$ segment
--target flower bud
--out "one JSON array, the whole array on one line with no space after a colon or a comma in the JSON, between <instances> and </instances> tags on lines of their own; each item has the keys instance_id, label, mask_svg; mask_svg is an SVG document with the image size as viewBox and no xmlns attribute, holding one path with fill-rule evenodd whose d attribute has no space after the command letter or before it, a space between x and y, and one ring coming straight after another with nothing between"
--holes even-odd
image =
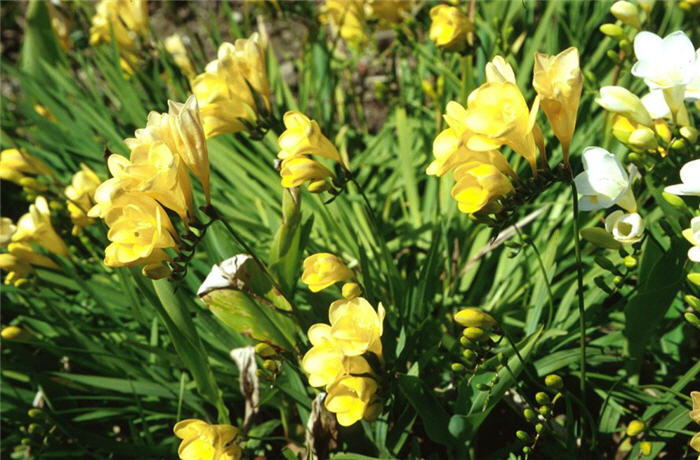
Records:
<instances>
[{"instance_id":1,"label":"flower bud","mask_svg":"<svg viewBox=\"0 0 700 460\"><path fill-rule=\"evenodd\" d=\"M632 120L645 126L654 126L651 117L639 98L634 94L625 88L620 86L605 86L600 89L599 97L594 101L608 111L620 114Z\"/></svg>"},{"instance_id":2,"label":"flower bud","mask_svg":"<svg viewBox=\"0 0 700 460\"><path fill-rule=\"evenodd\" d=\"M495 327L497 323L493 317L479 309L474 307L470 307L462 310L455 314L454 318L456 322L465 327L470 327L479 328L485 330L489 330Z\"/></svg>"},{"instance_id":3,"label":"flower bud","mask_svg":"<svg viewBox=\"0 0 700 460\"><path fill-rule=\"evenodd\" d=\"M700 310L700 299L692 295L689 294L684 296L684 300L693 308L697 310Z\"/></svg>"},{"instance_id":4,"label":"flower bud","mask_svg":"<svg viewBox=\"0 0 700 460\"><path fill-rule=\"evenodd\" d=\"M639 444L640 449L640 453L644 456L648 456L650 455L652 450L652 446L651 442L648 441L644 441Z\"/></svg>"},{"instance_id":5,"label":"flower bud","mask_svg":"<svg viewBox=\"0 0 700 460\"><path fill-rule=\"evenodd\" d=\"M611 6L610 11L617 19L630 26L636 29L641 29L641 24L638 11L635 5L626 1L618 1Z\"/></svg>"},{"instance_id":6,"label":"flower bud","mask_svg":"<svg viewBox=\"0 0 700 460\"><path fill-rule=\"evenodd\" d=\"M637 266L638 262L636 258L632 256L626 256L623 260L624 265L628 268L634 268Z\"/></svg>"},{"instance_id":7,"label":"flower bud","mask_svg":"<svg viewBox=\"0 0 700 460\"><path fill-rule=\"evenodd\" d=\"M464 367L461 363L452 363L451 366L451 370L454 372L460 372L464 371L465 368Z\"/></svg>"},{"instance_id":8,"label":"flower bud","mask_svg":"<svg viewBox=\"0 0 700 460\"><path fill-rule=\"evenodd\" d=\"M273 360L268 359L263 361L262 366L262 367L270 372L277 372L278 368L277 362Z\"/></svg>"},{"instance_id":9,"label":"flower bud","mask_svg":"<svg viewBox=\"0 0 700 460\"><path fill-rule=\"evenodd\" d=\"M679 151L684 150L687 145L684 139L677 139L672 142L670 147L672 150Z\"/></svg>"},{"instance_id":10,"label":"flower bud","mask_svg":"<svg viewBox=\"0 0 700 460\"><path fill-rule=\"evenodd\" d=\"M516 437L521 441L527 443L531 443L533 440L531 436L526 432L522 430L518 430L517 432L516 430Z\"/></svg>"},{"instance_id":11,"label":"flower bud","mask_svg":"<svg viewBox=\"0 0 700 460\"><path fill-rule=\"evenodd\" d=\"M256 344L254 348L255 349L255 353L264 358L269 358L277 355L276 351L273 347L266 343L262 342Z\"/></svg>"},{"instance_id":12,"label":"flower bud","mask_svg":"<svg viewBox=\"0 0 700 460\"><path fill-rule=\"evenodd\" d=\"M685 206L685 202L678 196L664 191L662 194L663 197L668 203L677 208L684 208Z\"/></svg>"},{"instance_id":13,"label":"flower bud","mask_svg":"<svg viewBox=\"0 0 700 460\"><path fill-rule=\"evenodd\" d=\"M617 275L613 277L613 281L612 279L614 285L618 285L622 283L623 279L621 276Z\"/></svg>"},{"instance_id":14,"label":"flower bud","mask_svg":"<svg viewBox=\"0 0 700 460\"><path fill-rule=\"evenodd\" d=\"M7 326L0 331L0 336L5 340L24 342L31 340L32 337L30 333L16 326Z\"/></svg>"},{"instance_id":15,"label":"flower bud","mask_svg":"<svg viewBox=\"0 0 700 460\"><path fill-rule=\"evenodd\" d=\"M362 290L359 284L354 282L347 282L342 287L342 296L347 299L352 299L358 297L362 294Z\"/></svg>"},{"instance_id":16,"label":"flower bud","mask_svg":"<svg viewBox=\"0 0 700 460\"><path fill-rule=\"evenodd\" d=\"M475 352L474 351L469 349L465 349L462 353L462 355L466 360L470 362L475 360L477 356Z\"/></svg>"},{"instance_id":17,"label":"flower bud","mask_svg":"<svg viewBox=\"0 0 700 460\"><path fill-rule=\"evenodd\" d=\"M537 419L537 415L535 411L530 408L527 408L523 410L523 415L526 420L530 422L535 422Z\"/></svg>"},{"instance_id":18,"label":"flower bud","mask_svg":"<svg viewBox=\"0 0 700 460\"><path fill-rule=\"evenodd\" d=\"M544 392L539 392L535 395L535 399L538 404L545 405L550 403L551 401L550 397Z\"/></svg>"},{"instance_id":19,"label":"flower bud","mask_svg":"<svg viewBox=\"0 0 700 460\"><path fill-rule=\"evenodd\" d=\"M488 340L488 336L483 329L476 327L468 327L463 330L463 335L470 340L474 341L481 342Z\"/></svg>"},{"instance_id":20,"label":"flower bud","mask_svg":"<svg viewBox=\"0 0 700 460\"><path fill-rule=\"evenodd\" d=\"M626 431L627 436L633 437L638 435L639 434L644 431L645 427L645 423L643 421L637 420L632 420L628 425Z\"/></svg>"},{"instance_id":21,"label":"flower bud","mask_svg":"<svg viewBox=\"0 0 700 460\"><path fill-rule=\"evenodd\" d=\"M461 337L460 338L460 344L465 347L467 347L473 344L470 340L463 336Z\"/></svg>"},{"instance_id":22,"label":"flower bud","mask_svg":"<svg viewBox=\"0 0 700 460\"><path fill-rule=\"evenodd\" d=\"M42 410L37 408L30 408L27 413L30 418L37 418L42 415Z\"/></svg>"},{"instance_id":23,"label":"flower bud","mask_svg":"<svg viewBox=\"0 0 700 460\"><path fill-rule=\"evenodd\" d=\"M547 405L541 405L538 409L539 414L543 415L543 416L547 415L550 411L550 407Z\"/></svg>"},{"instance_id":24,"label":"flower bud","mask_svg":"<svg viewBox=\"0 0 700 460\"><path fill-rule=\"evenodd\" d=\"M539 434L543 432L544 430L544 425L541 423L537 423L535 426L535 431Z\"/></svg>"},{"instance_id":25,"label":"flower bud","mask_svg":"<svg viewBox=\"0 0 700 460\"><path fill-rule=\"evenodd\" d=\"M311 193L321 193L330 189L331 185L327 180L322 179L320 180L312 181L308 186L308 191Z\"/></svg>"},{"instance_id":26,"label":"flower bud","mask_svg":"<svg viewBox=\"0 0 700 460\"><path fill-rule=\"evenodd\" d=\"M153 264L148 264L143 266L142 270L142 274L147 277L156 280L164 278L168 276L172 273L171 269L165 265L161 263L155 263Z\"/></svg>"},{"instance_id":27,"label":"flower bud","mask_svg":"<svg viewBox=\"0 0 700 460\"><path fill-rule=\"evenodd\" d=\"M528 446L523 446L522 451L523 453L527 455L530 454L532 449Z\"/></svg>"},{"instance_id":28,"label":"flower bud","mask_svg":"<svg viewBox=\"0 0 700 460\"><path fill-rule=\"evenodd\" d=\"M620 40L621 38L626 37L624 31L619 25L610 23L600 25L599 29L602 33L616 40Z\"/></svg>"},{"instance_id":29,"label":"flower bud","mask_svg":"<svg viewBox=\"0 0 700 460\"><path fill-rule=\"evenodd\" d=\"M688 323L689 323L697 328L700 328L700 318L699 318L693 313L689 312L684 314L684 317Z\"/></svg>"},{"instance_id":30,"label":"flower bud","mask_svg":"<svg viewBox=\"0 0 700 460\"><path fill-rule=\"evenodd\" d=\"M670 142L672 135L671 131L666 121L662 119L654 120L654 129L657 135L666 142Z\"/></svg>"},{"instance_id":31,"label":"flower bud","mask_svg":"<svg viewBox=\"0 0 700 460\"><path fill-rule=\"evenodd\" d=\"M37 433L40 431L41 427L39 424L35 423L31 423L28 427L28 433L32 434Z\"/></svg>"},{"instance_id":32,"label":"flower bud","mask_svg":"<svg viewBox=\"0 0 700 460\"><path fill-rule=\"evenodd\" d=\"M693 284L699 287L700 287L700 272L696 272L698 273L691 273L687 275L687 279Z\"/></svg>"},{"instance_id":33,"label":"flower bud","mask_svg":"<svg viewBox=\"0 0 700 460\"><path fill-rule=\"evenodd\" d=\"M631 146L640 150L647 150L656 149L657 145L658 145L654 131L647 127L642 127L633 131L628 138L628 142Z\"/></svg>"},{"instance_id":34,"label":"flower bud","mask_svg":"<svg viewBox=\"0 0 700 460\"><path fill-rule=\"evenodd\" d=\"M556 391L560 391L563 387L563 382L560 376L559 376L555 374L550 374L545 377L545 385L549 388Z\"/></svg>"},{"instance_id":35,"label":"flower bud","mask_svg":"<svg viewBox=\"0 0 700 460\"><path fill-rule=\"evenodd\" d=\"M682 137L689 141L691 143L695 143L698 137L698 132L695 128L687 126L682 126L679 131Z\"/></svg>"}]
</instances>

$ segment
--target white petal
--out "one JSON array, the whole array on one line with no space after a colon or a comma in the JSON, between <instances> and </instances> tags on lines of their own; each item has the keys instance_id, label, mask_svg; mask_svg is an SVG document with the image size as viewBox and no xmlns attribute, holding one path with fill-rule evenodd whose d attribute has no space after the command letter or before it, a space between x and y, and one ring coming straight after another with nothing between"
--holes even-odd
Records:
<instances>
[{"instance_id":1,"label":"white petal","mask_svg":"<svg viewBox=\"0 0 700 460\"><path fill-rule=\"evenodd\" d=\"M617 210L607 216L605 220L605 229L610 233L612 233L612 231L615 225L620 218L624 215L623 211L619 210Z\"/></svg>"},{"instance_id":2,"label":"white petal","mask_svg":"<svg viewBox=\"0 0 700 460\"><path fill-rule=\"evenodd\" d=\"M680 177L682 182L690 187L700 191L700 159L690 161L682 166L680 172Z\"/></svg>"},{"instance_id":3,"label":"white petal","mask_svg":"<svg viewBox=\"0 0 700 460\"><path fill-rule=\"evenodd\" d=\"M694 190L690 187L684 184L676 184L668 186L664 187L664 192L680 196L696 196L694 195L700 196L700 191Z\"/></svg>"},{"instance_id":4,"label":"white petal","mask_svg":"<svg viewBox=\"0 0 700 460\"><path fill-rule=\"evenodd\" d=\"M642 103L653 119L658 119L670 117L671 113L669 108L664 98L663 91L658 89L652 90L647 94L641 98Z\"/></svg>"},{"instance_id":5,"label":"white petal","mask_svg":"<svg viewBox=\"0 0 700 460\"><path fill-rule=\"evenodd\" d=\"M677 31L663 38L663 55L665 59L678 66L688 66L694 63L695 59L695 50L692 43L686 34L682 31ZM635 47L636 45L636 38L635 40Z\"/></svg>"},{"instance_id":6,"label":"white petal","mask_svg":"<svg viewBox=\"0 0 700 460\"><path fill-rule=\"evenodd\" d=\"M694 246L688 251L688 255L689 259L693 262L700 263L700 246Z\"/></svg>"},{"instance_id":7,"label":"white petal","mask_svg":"<svg viewBox=\"0 0 700 460\"><path fill-rule=\"evenodd\" d=\"M635 54L638 60L650 60L657 59L661 54L663 49L662 45L663 41L659 36L653 33L645 31L642 31L635 36L634 47Z\"/></svg>"}]
</instances>

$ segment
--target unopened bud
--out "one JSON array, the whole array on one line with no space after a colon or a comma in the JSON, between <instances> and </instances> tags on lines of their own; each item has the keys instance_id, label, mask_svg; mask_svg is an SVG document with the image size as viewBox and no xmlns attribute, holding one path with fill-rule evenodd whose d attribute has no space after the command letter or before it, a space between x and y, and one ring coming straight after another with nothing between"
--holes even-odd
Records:
<instances>
[{"instance_id":1,"label":"unopened bud","mask_svg":"<svg viewBox=\"0 0 700 460\"><path fill-rule=\"evenodd\" d=\"M623 277L618 275L617 275L613 277L613 284L618 285L620 285L623 281Z\"/></svg>"},{"instance_id":2,"label":"unopened bud","mask_svg":"<svg viewBox=\"0 0 700 460\"><path fill-rule=\"evenodd\" d=\"M8 326L3 328L0 334L1 338L6 340L24 342L31 340L31 334L17 326Z\"/></svg>"},{"instance_id":3,"label":"unopened bud","mask_svg":"<svg viewBox=\"0 0 700 460\"><path fill-rule=\"evenodd\" d=\"M32 434L37 433L38 433L41 428L41 427L39 424L35 423L31 423L28 427L28 433Z\"/></svg>"},{"instance_id":4,"label":"unopened bud","mask_svg":"<svg viewBox=\"0 0 700 460\"><path fill-rule=\"evenodd\" d=\"M684 317L689 323L697 328L700 328L700 320L694 313L688 312L684 314Z\"/></svg>"},{"instance_id":5,"label":"unopened bud","mask_svg":"<svg viewBox=\"0 0 700 460\"><path fill-rule=\"evenodd\" d=\"M277 363L272 360L268 359L263 361L262 366L262 367L270 372L277 372L278 368Z\"/></svg>"},{"instance_id":6,"label":"unopened bud","mask_svg":"<svg viewBox=\"0 0 700 460\"><path fill-rule=\"evenodd\" d=\"M684 208L685 206L685 202L679 196L665 192L662 192L662 195L665 201L666 201L673 206L677 208Z\"/></svg>"},{"instance_id":7,"label":"unopened bud","mask_svg":"<svg viewBox=\"0 0 700 460\"><path fill-rule=\"evenodd\" d=\"M547 415L550 411L550 407L547 405L543 405L538 408L538 412L542 415Z\"/></svg>"},{"instance_id":8,"label":"unopened bud","mask_svg":"<svg viewBox=\"0 0 700 460\"><path fill-rule=\"evenodd\" d=\"M687 275L687 279L693 284L699 287L700 287L700 272L696 273L691 273Z\"/></svg>"},{"instance_id":9,"label":"unopened bud","mask_svg":"<svg viewBox=\"0 0 700 460\"><path fill-rule=\"evenodd\" d=\"M679 131L682 137L689 141L690 143L694 143L697 141L698 137L698 132L695 128L687 126L682 126Z\"/></svg>"},{"instance_id":10,"label":"unopened bud","mask_svg":"<svg viewBox=\"0 0 700 460\"><path fill-rule=\"evenodd\" d=\"M37 408L30 408L28 411L28 416L31 418L37 418L42 415L42 410Z\"/></svg>"},{"instance_id":11,"label":"unopened bud","mask_svg":"<svg viewBox=\"0 0 700 460\"><path fill-rule=\"evenodd\" d=\"M631 146L640 150L649 150L656 149L657 145L658 145L654 131L647 127L640 127L632 132L628 138L628 142Z\"/></svg>"},{"instance_id":12,"label":"unopened bud","mask_svg":"<svg viewBox=\"0 0 700 460\"><path fill-rule=\"evenodd\" d=\"M471 340L480 342L488 340L488 336L483 329L476 327L466 327L463 332L463 336Z\"/></svg>"},{"instance_id":13,"label":"unopened bud","mask_svg":"<svg viewBox=\"0 0 700 460\"><path fill-rule=\"evenodd\" d=\"M171 269L165 265L161 263L156 263L152 264L144 265L142 269L142 274L148 278L156 280L164 278L168 276L172 273Z\"/></svg>"},{"instance_id":14,"label":"unopened bud","mask_svg":"<svg viewBox=\"0 0 700 460\"><path fill-rule=\"evenodd\" d=\"M633 437L638 435L639 434L644 431L645 427L645 423L643 421L639 420L632 420L628 425L626 431L627 436Z\"/></svg>"},{"instance_id":15,"label":"unopened bud","mask_svg":"<svg viewBox=\"0 0 700 460\"><path fill-rule=\"evenodd\" d=\"M470 307L461 310L455 314L454 318L456 322L465 327L473 327L485 330L489 330L495 327L497 323L495 319L488 314L477 308Z\"/></svg>"},{"instance_id":16,"label":"unopened bud","mask_svg":"<svg viewBox=\"0 0 700 460\"><path fill-rule=\"evenodd\" d=\"M559 376L555 374L550 374L545 377L545 385L549 388L556 391L560 391L563 387L563 382L560 376Z\"/></svg>"},{"instance_id":17,"label":"unopened bud","mask_svg":"<svg viewBox=\"0 0 700 460\"><path fill-rule=\"evenodd\" d=\"M516 437L521 441L527 443L532 442L532 437L526 432L522 430L517 430L516 433Z\"/></svg>"},{"instance_id":18,"label":"unopened bud","mask_svg":"<svg viewBox=\"0 0 700 460\"><path fill-rule=\"evenodd\" d=\"M460 344L465 347L469 347L473 345L473 342L472 342L468 339L466 337L462 336L461 338L460 336Z\"/></svg>"},{"instance_id":19,"label":"unopened bud","mask_svg":"<svg viewBox=\"0 0 700 460\"><path fill-rule=\"evenodd\" d=\"M657 135L666 142L670 142L672 135L671 131L666 121L662 119L654 120L654 129Z\"/></svg>"},{"instance_id":20,"label":"unopened bud","mask_svg":"<svg viewBox=\"0 0 700 460\"><path fill-rule=\"evenodd\" d=\"M362 294L362 290L359 284L354 282L347 282L342 287L342 296L347 299L350 300L360 296Z\"/></svg>"},{"instance_id":21,"label":"unopened bud","mask_svg":"<svg viewBox=\"0 0 700 460\"><path fill-rule=\"evenodd\" d=\"M617 19L630 26L636 29L641 29L641 24L638 11L635 5L626 1L618 1L612 5L610 11Z\"/></svg>"},{"instance_id":22,"label":"unopened bud","mask_svg":"<svg viewBox=\"0 0 700 460\"><path fill-rule=\"evenodd\" d=\"M700 299L692 295L689 294L684 296L684 301L688 304L693 308L700 311Z\"/></svg>"},{"instance_id":23,"label":"unopened bud","mask_svg":"<svg viewBox=\"0 0 700 460\"><path fill-rule=\"evenodd\" d=\"M640 160L641 158L639 154L634 152L630 152L627 156L628 161L632 162L636 162Z\"/></svg>"},{"instance_id":24,"label":"unopened bud","mask_svg":"<svg viewBox=\"0 0 700 460\"><path fill-rule=\"evenodd\" d=\"M263 342L256 344L254 348L256 353L263 358L269 358L277 354L276 350L268 344Z\"/></svg>"},{"instance_id":25,"label":"unopened bud","mask_svg":"<svg viewBox=\"0 0 700 460\"><path fill-rule=\"evenodd\" d=\"M684 139L677 139L672 142L670 147L672 150L679 151L685 149L686 145L686 143Z\"/></svg>"},{"instance_id":26,"label":"unopened bud","mask_svg":"<svg viewBox=\"0 0 700 460\"><path fill-rule=\"evenodd\" d=\"M541 433L544 431L544 426L542 423L538 423L535 425L535 429L536 433L540 434Z\"/></svg>"},{"instance_id":27,"label":"unopened bud","mask_svg":"<svg viewBox=\"0 0 700 460\"><path fill-rule=\"evenodd\" d=\"M628 268L634 268L638 265L638 261L635 257L631 256L626 256L623 260L624 265Z\"/></svg>"},{"instance_id":28,"label":"unopened bud","mask_svg":"<svg viewBox=\"0 0 700 460\"><path fill-rule=\"evenodd\" d=\"M647 456L651 455L652 447L652 443L648 441L644 441L639 444L640 448L640 452L643 456Z\"/></svg>"},{"instance_id":29,"label":"unopened bud","mask_svg":"<svg viewBox=\"0 0 700 460\"><path fill-rule=\"evenodd\" d=\"M311 182L308 186L308 191L311 193L321 193L326 191L330 189L332 185L327 181L322 179Z\"/></svg>"},{"instance_id":30,"label":"unopened bud","mask_svg":"<svg viewBox=\"0 0 700 460\"><path fill-rule=\"evenodd\" d=\"M523 415L526 420L530 422L535 422L537 419L537 415L535 411L529 408L527 408L523 410Z\"/></svg>"},{"instance_id":31,"label":"unopened bud","mask_svg":"<svg viewBox=\"0 0 700 460\"><path fill-rule=\"evenodd\" d=\"M625 36L624 30L618 25L610 23L600 25L599 29L602 33L616 40L619 40Z\"/></svg>"},{"instance_id":32,"label":"unopened bud","mask_svg":"<svg viewBox=\"0 0 700 460\"><path fill-rule=\"evenodd\" d=\"M548 394L544 392L539 392L535 395L535 399L538 404L544 405L548 404L552 401L551 400Z\"/></svg>"},{"instance_id":33,"label":"unopened bud","mask_svg":"<svg viewBox=\"0 0 700 460\"><path fill-rule=\"evenodd\" d=\"M462 352L462 356L468 361L474 361L476 358L476 354L473 350L467 349Z\"/></svg>"},{"instance_id":34,"label":"unopened bud","mask_svg":"<svg viewBox=\"0 0 700 460\"><path fill-rule=\"evenodd\" d=\"M523 453L527 455L530 454L532 449L528 446L523 446L522 451Z\"/></svg>"},{"instance_id":35,"label":"unopened bud","mask_svg":"<svg viewBox=\"0 0 700 460\"><path fill-rule=\"evenodd\" d=\"M461 363L452 363L451 366L452 371L455 372L460 372L464 371L465 368L464 367Z\"/></svg>"}]
</instances>

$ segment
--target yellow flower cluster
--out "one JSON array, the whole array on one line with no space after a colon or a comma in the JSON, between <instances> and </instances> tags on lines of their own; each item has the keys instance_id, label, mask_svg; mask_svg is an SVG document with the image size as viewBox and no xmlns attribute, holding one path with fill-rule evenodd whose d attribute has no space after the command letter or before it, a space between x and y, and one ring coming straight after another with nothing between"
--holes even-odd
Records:
<instances>
[{"instance_id":1,"label":"yellow flower cluster","mask_svg":"<svg viewBox=\"0 0 700 460\"><path fill-rule=\"evenodd\" d=\"M239 430L235 426L223 424L213 425L197 419L187 419L179 422L173 428L174 434L182 440L178 449L178 455L181 460L237 460L241 458L242 454L240 447L234 443Z\"/></svg>"},{"instance_id":2,"label":"yellow flower cluster","mask_svg":"<svg viewBox=\"0 0 700 460\"><path fill-rule=\"evenodd\" d=\"M327 394L324 404L327 409L336 414L339 423L344 426L349 426L362 419L373 420L381 407L376 395L378 384L372 368L363 356L366 353L373 353L379 360L383 359L381 339L385 311L380 302L377 312L368 301L360 296L349 299L341 299L332 303L329 310L329 324L313 324L308 331L308 337L313 347L303 356L302 367L308 375L310 385L316 387L325 387Z\"/></svg>"},{"instance_id":3,"label":"yellow flower cluster","mask_svg":"<svg viewBox=\"0 0 700 460\"><path fill-rule=\"evenodd\" d=\"M463 49L467 43L468 34L473 31L473 25L466 14L465 15L458 7L442 4L432 7L430 11L431 23L429 34L430 39L435 43L438 48L444 49L450 51L459 51Z\"/></svg>"},{"instance_id":4,"label":"yellow flower cluster","mask_svg":"<svg viewBox=\"0 0 700 460\"><path fill-rule=\"evenodd\" d=\"M338 35L350 45L357 48L368 42L368 33L367 20L376 19L383 23L390 24L400 22L413 5L412 0L326 0L321 8L320 21L330 26L333 34Z\"/></svg>"},{"instance_id":5,"label":"yellow flower cluster","mask_svg":"<svg viewBox=\"0 0 700 460\"><path fill-rule=\"evenodd\" d=\"M506 145L527 160L534 175L537 175L537 150L546 163L542 133L536 124L537 111L541 106L563 148L564 161L568 163L568 151L575 125L582 84L577 49L570 48L556 56L536 55L533 81L533 85L538 94L530 109L516 83L514 71L504 58L497 56L485 66L487 81L469 95L466 108L454 101L448 103L444 117L448 127L437 136L433 144L434 161L428 166L427 174L441 176L453 169L456 183L451 192L461 211L466 213L485 212L497 212L500 208L499 200L514 190L512 181L518 182L518 177L498 150Z\"/></svg>"},{"instance_id":6,"label":"yellow flower cluster","mask_svg":"<svg viewBox=\"0 0 700 460\"><path fill-rule=\"evenodd\" d=\"M313 155L337 161L343 168L347 169L334 145L323 135L317 122L296 111L290 111L284 114L283 120L286 130L277 138L280 149L278 157L282 162L280 167L281 185L286 188L297 187L309 181L309 190L313 192L320 192L326 190L330 187L328 179L333 177L333 173L319 162L308 156Z\"/></svg>"},{"instance_id":7,"label":"yellow flower cluster","mask_svg":"<svg viewBox=\"0 0 700 460\"><path fill-rule=\"evenodd\" d=\"M34 271L32 266L38 266L55 269L59 267L48 257L33 251L31 244L35 244L54 254L62 256L68 255L68 249L65 243L56 232L51 223L50 209L48 203L44 197L38 196L35 201L29 208L29 212L20 217L16 225L8 218L0 218L0 246L7 247L8 252L0 254L0 268L6 272L4 283L9 284L18 284Z\"/></svg>"},{"instance_id":8,"label":"yellow flower cluster","mask_svg":"<svg viewBox=\"0 0 700 460\"><path fill-rule=\"evenodd\" d=\"M130 73L138 59L138 54L140 47L140 41L146 39L148 35L148 9L146 0L101 0L97 5L96 12L91 25L89 42L91 46L100 43L111 43L113 34L120 53L122 69Z\"/></svg>"},{"instance_id":9,"label":"yellow flower cluster","mask_svg":"<svg viewBox=\"0 0 700 460\"><path fill-rule=\"evenodd\" d=\"M36 176L50 173L49 168L39 160L23 150L13 148L0 151L0 179L13 182L23 187L27 191L43 191L46 187L36 180Z\"/></svg>"},{"instance_id":10,"label":"yellow flower cluster","mask_svg":"<svg viewBox=\"0 0 700 460\"><path fill-rule=\"evenodd\" d=\"M264 51L259 34L253 33L249 39L237 39L234 44L224 42L218 49L217 59L207 64L205 72L195 77L192 83L193 92L199 102L204 131L207 138L226 133L233 133L244 130L256 123L261 111L269 111L271 92L266 70Z\"/></svg>"},{"instance_id":11,"label":"yellow flower cluster","mask_svg":"<svg viewBox=\"0 0 700 460\"><path fill-rule=\"evenodd\" d=\"M86 215L92 206L94 198L94 194L101 181L94 171L84 164L81 164L81 170L75 173L72 178L71 184L65 188L64 192L67 198L67 208L71 219L73 223L72 235L79 235L84 227L92 224L93 220Z\"/></svg>"},{"instance_id":12,"label":"yellow flower cluster","mask_svg":"<svg viewBox=\"0 0 700 460\"><path fill-rule=\"evenodd\" d=\"M135 137L124 140L131 152L130 159L114 154L108 158L108 167L113 177L102 183L96 190L94 196L96 204L88 213L88 217L101 217L109 227L108 237L111 243L105 250L105 264L109 266L125 266L146 264L144 273L162 273L160 262L170 259L164 249L175 248L177 235L173 225L163 207L171 209L187 224L193 215L193 209L190 182L187 170L191 171L202 184L209 203L209 168L207 148L195 96L190 96L184 104L169 101L169 113L150 112L146 128L135 131Z\"/></svg>"}]
</instances>

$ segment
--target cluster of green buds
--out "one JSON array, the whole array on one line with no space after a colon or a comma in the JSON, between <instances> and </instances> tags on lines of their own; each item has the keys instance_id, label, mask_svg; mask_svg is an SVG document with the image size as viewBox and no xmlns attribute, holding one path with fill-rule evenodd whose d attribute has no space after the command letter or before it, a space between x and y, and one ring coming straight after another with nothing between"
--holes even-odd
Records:
<instances>
[{"instance_id":1,"label":"cluster of green buds","mask_svg":"<svg viewBox=\"0 0 700 460\"><path fill-rule=\"evenodd\" d=\"M533 428L534 434L524 430L516 430L516 436L519 441L523 443L522 452L527 456L532 453L540 437L551 425L554 414L554 407L557 401L562 397L563 383L561 377L555 374L550 374L545 377L545 381L546 391L537 392L534 396L535 404L525 408L523 411L523 417Z\"/></svg>"},{"instance_id":2,"label":"cluster of green buds","mask_svg":"<svg viewBox=\"0 0 700 460\"><path fill-rule=\"evenodd\" d=\"M276 379L281 369L281 357L275 348L268 344L263 342L257 343L254 348L256 353L262 360L262 366L255 371L258 378L268 380L272 382Z\"/></svg>"},{"instance_id":3,"label":"cluster of green buds","mask_svg":"<svg viewBox=\"0 0 700 460\"><path fill-rule=\"evenodd\" d=\"M633 279L639 262L640 245L622 245L617 241L605 230L598 228L588 228L581 231L583 238L598 246L608 249L618 249L617 254L604 255L600 254L593 259L597 265L608 273L605 275L600 275L594 278L594 282L600 289L609 294L613 294L626 283Z\"/></svg>"},{"instance_id":4,"label":"cluster of green buds","mask_svg":"<svg viewBox=\"0 0 700 460\"><path fill-rule=\"evenodd\" d=\"M687 322L700 330L700 318L698 318L697 314L700 314L700 298L690 294L684 295L684 300L688 307L684 316Z\"/></svg>"},{"instance_id":5,"label":"cluster of green buds","mask_svg":"<svg viewBox=\"0 0 700 460\"><path fill-rule=\"evenodd\" d=\"M461 359L450 366L455 373L469 373L473 375L477 373L480 367L484 366L491 350L499 342L492 340L491 335L498 330L498 323L492 316L475 307L468 307L455 314L454 318L457 323L464 327L460 339ZM481 383L476 386L481 391L488 391L498 382L498 371L488 384ZM499 367L504 359L498 359Z\"/></svg>"},{"instance_id":6,"label":"cluster of green buds","mask_svg":"<svg viewBox=\"0 0 700 460\"><path fill-rule=\"evenodd\" d=\"M61 438L56 426L47 412L37 407L32 407L27 411L28 419L27 424L19 425L19 430L23 435L18 445L14 446L12 454L8 455L8 458L32 458L32 454L46 449L47 444L54 443ZM63 439L57 442L64 442L67 440Z\"/></svg>"},{"instance_id":7,"label":"cluster of green buds","mask_svg":"<svg viewBox=\"0 0 700 460\"><path fill-rule=\"evenodd\" d=\"M611 14L618 20L614 23L605 23L600 26L600 31L617 42L620 50L620 54L610 49L607 55L618 64L624 61L625 57L633 54L632 49L632 42L636 33L642 29L643 25L649 17L654 1L646 0L637 1L642 11L633 3L624 0L615 2L610 9Z\"/></svg>"}]
</instances>

